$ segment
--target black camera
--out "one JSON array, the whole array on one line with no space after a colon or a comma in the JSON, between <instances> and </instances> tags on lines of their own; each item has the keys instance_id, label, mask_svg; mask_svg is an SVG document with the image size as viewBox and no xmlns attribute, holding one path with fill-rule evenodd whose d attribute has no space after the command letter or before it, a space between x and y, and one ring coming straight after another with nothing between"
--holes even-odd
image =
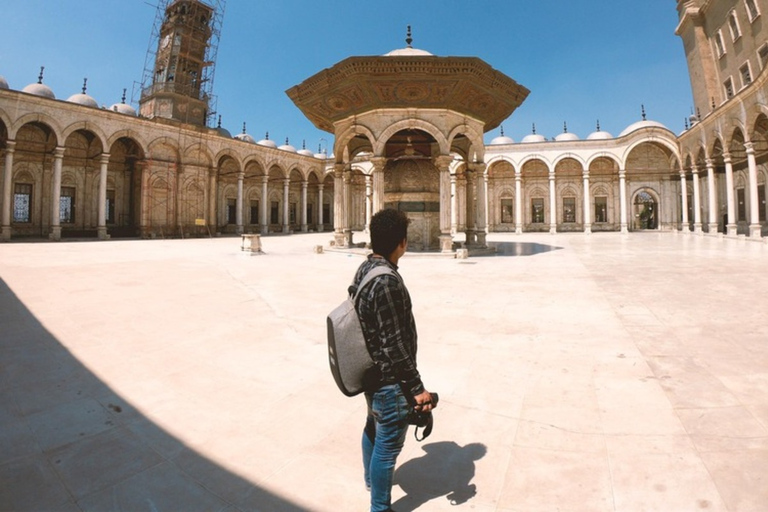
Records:
<instances>
[{"instance_id":1,"label":"black camera","mask_svg":"<svg viewBox=\"0 0 768 512\"><path fill-rule=\"evenodd\" d=\"M409 424L419 427L426 427L432 423L432 415L431 411L427 412L419 411L416 409L416 405L415 403L407 418ZM431 399L430 403L431 403L433 409L437 407L439 397L437 393L430 393Z\"/></svg>"}]
</instances>

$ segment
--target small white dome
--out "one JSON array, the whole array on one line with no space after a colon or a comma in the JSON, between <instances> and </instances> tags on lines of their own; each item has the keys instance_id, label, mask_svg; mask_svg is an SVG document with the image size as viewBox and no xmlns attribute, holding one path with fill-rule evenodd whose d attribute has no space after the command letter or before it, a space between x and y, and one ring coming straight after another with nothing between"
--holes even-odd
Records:
<instances>
[{"instance_id":1,"label":"small white dome","mask_svg":"<svg viewBox=\"0 0 768 512\"><path fill-rule=\"evenodd\" d=\"M297 153L297 151L295 147L289 144L288 139L286 139L286 143L285 144L278 147L278 149L289 152L293 153Z\"/></svg>"},{"instance_id":2,"label":"small white dome","mask_svg":"<svg viewBox=\"0 0 768 512\"><path fill-rule=\"evenodd\" d=\"M611 139L614 137L608 132L604 131L600 130L601 131L596 131L590 134L587 138L587 140L604 140Z\"/></svg>"},{"instance_id":3,"label":"small white dome","mask_svg":"<svg viewBox=\"0 0 768 512\"><path fill-rule=\"evenodd\" d=\"M522 143L528 143L545 142L547 138L542 135L533 133L528 135L527 135L522 139Z\"/></svg>"},{"instance_id":4,"label":"small white dome","mask_svg":"<svg viewBox=\"0 0 768 512\"><path fill-rule=\"evenodd\" d=\"M55 94L49 87L44 84L40 83L34 83L25 87L22 92L51 99L55 99Z\"/></svg>"},{"instance_id":5,"label":"small white dome","mask_svg":"<svg viewBox=\"0 0 768 512\"><path fill-rule=\"evenodd\" d=\"M559 142L562 141L573 141L580 140L578 136L576 134L568 132L565 132L560 134L555 137L555 140Z\"/></svg>"},{"instance_id":6,"label":"small white dome","mask_svg":"<svg viewBox=\"0 0 768 512\"><path fill-rule=\"evenodd\" d=\"M216 130L220 136L228 138L232 138L231 132L225 128L218 126Z\"/></svg>"},{"instance_id":7,"label":"small white dome","mask_svg":"<svg viewBox=\"0 0 768 512\"><path fill-rule=\"evenodd\" d=\"M505 136L502 135L491 140L490 145L501 145L512 144L515 142L512 138Z\"/></svg>"},{"instance_id":8,"label":"small white dome","mask_svg":"<svg viewBox=\"0 0 768 512\"><path fill-rule=\"evenodd\" d=\"M0 76L0 89L4 89L8 90L9 89L9 85L5 78L2 76Z\"/></svg>"},{"instance_id":9,"label":"small white dome","mask_svg":"<svg viewBox=\"0 0 768 512\"><path fill-rule=\"evenodd\" d=\"M68 102L77 104L93 108L98 108L98 104L95 99L88 95L83 93L79 93L69 97L67 100Z\"/></svg>"},{"instance_id":10,"label":"small white dome","mask_svg":"<svg viewBox=\"0 0 768 512\"><path fill-rule=\"evenodd\" d=\"M661 128L668 130L668 128L659 122L644 120L635 123L627 127L618 137L622 137L631 133L638 130L645 128L650 128L654 127Z\"/></svg>"},{"instance_id":11,"label":"small white dome","mask_svg":"<svg viewBox=\"0 0 768 512\"><path fill-rule=\"evenodd\" d=\"M118 103L111 106L109 110L125 115L136 116L137 114L136 110L131 106L125 103Z\"/></svg>"},{"instance_id":12,"label":"small white dome","mask_svg":"<svg viewBox=\"0 0 768 512\"><path fill-rule=\"evenodd\" d=\"M311 151L306 149L302 149L297 151L298 154L311 157L314 157L314 153Z\"/></svg>"},{"instance_id":13,"label":"small white dome","mask_svg":"<svg viewBox=\"0 0 768 512\"><path fill-rule=\"evenodd\" d=\"M327 158L327 154L325 153L317 153L313 156L317 159L324 160Z\"/></svg>"},{"instance_id":14,"label":"small white dome","mask_svg":"<svg viewBox=\"0 0 768 512\"><path fill-rule=\"evenodd\" d=\"M277 144L273 141L268 139L263 139L259 141L258 140L257 144L263 146L273 148L277 148Z\"/></svg>"},{"instance_id":15,"label":"small white dome","mask_svg":"<svg viewBox=\"0 0 768 512\"><path fill-rule=\"evenodd\" d=\"M234 136L234 139L254 144L256 143L255 139L253 137L246 133L242 133Z\"/></svg>"},{"instance_id":16,"label":"small white dome","mask_svg":"<svg viewBox=\"0 0 768 512\"><path fill-rule=\"evenodd\" d=\"M434 55L426 51L410 47L406 47L408 48L397 49L383 55L386 57L395 56L432 56Z\"/></svg>"}]
</instances>

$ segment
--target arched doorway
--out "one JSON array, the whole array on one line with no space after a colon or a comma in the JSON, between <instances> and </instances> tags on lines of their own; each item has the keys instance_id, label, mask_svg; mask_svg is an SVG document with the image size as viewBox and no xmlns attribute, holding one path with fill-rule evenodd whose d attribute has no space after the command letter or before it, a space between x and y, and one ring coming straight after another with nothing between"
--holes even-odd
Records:
<instances>
[{"instance_id":1,"label":"arched doorway","mask_svg":"<svg viewBox=\"0 0 768 512\"><path fill-rule=\"evenodd\" d=\"M643 189L636 194L633 204L634 230L654 230L658 229L658 219L659 215L658 202L655 197L648 190Z\"/></svg>"}]
</instances>

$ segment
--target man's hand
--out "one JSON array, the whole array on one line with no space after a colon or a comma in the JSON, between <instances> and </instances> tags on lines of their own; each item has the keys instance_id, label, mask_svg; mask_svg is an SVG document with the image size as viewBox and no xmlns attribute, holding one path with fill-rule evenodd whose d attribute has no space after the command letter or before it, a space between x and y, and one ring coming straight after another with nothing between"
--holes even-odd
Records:
<instances>
[{"instance_id":1,"label":"man's hand","mask_svg":"<svg viewBox=\"0 0 768 512\"><path fill-rule=\"evenodd\" d=\"M416 403L415 407L417 411L422 412L428 412L432 410L433 406L431 394L426 390L419 394L415 396L414 399Z\"/></svg>"}]
</instances>

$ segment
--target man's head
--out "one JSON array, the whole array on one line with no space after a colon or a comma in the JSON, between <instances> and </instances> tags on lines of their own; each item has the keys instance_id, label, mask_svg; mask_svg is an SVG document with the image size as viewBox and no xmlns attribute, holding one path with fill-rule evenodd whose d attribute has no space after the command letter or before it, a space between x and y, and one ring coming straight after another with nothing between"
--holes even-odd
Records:
<instances>
[{"instance_id":1,"label":"man's head","mask_svg":"<svg viewBox=\"0 0 768 512\"><path fill-rule=\"evenodd\" d=\"M374 253L378 254L385 257L390 257L400 244L407 240L407 229L410 221L404 212L392 209L385 209L378 212L372 217L370 225L371 246Z\"/></svg>"}]
</instances>

